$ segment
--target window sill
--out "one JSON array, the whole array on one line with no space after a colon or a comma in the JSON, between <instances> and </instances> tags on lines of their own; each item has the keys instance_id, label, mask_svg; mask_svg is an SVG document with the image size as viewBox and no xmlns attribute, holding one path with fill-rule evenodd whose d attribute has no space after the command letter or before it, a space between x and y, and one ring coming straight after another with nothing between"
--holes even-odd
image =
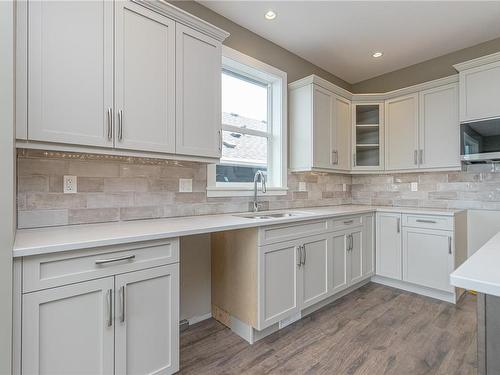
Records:
<instances>
[{"instance_id":1,"label":"window sill","mask_svg":"<svg viewBox=\"0 0 500 375\"><path fill-rule=\"evenodd\" d=\"M250 197L254 195L254 190L246 187L207 187L207 197ZM282 196L287 194L289 188L280 188L276 187L268 188L266 193L262 193L259 186L258 197L273 196Z\"/></svg>"}]
</instances>

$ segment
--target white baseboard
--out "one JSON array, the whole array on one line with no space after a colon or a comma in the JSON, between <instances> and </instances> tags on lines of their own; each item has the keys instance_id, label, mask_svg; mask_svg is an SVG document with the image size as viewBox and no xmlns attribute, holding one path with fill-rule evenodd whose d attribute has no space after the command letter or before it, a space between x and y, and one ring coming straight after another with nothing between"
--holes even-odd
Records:
<instances>
[{"instance_id":1,"label":"white baseboard","mask_svg":"<svg viewBox=\"0 0 500 375\"><path fill-rule=\"evenodd\" d=\"M395 288L418 294L455 304L460 296L460 294L456 292L447 292L434 289L414 284L399 280L392 279L377 275L376 275L371 278L372 282Z\"/></svg>"},{"instance_id":2,"label":"white baseboard","mask_svg":"<svg viewBox=\"0 0 500 375\"><path fill-rule=\"evenodd\" d=\"M189 325L192 325L200 322L211 318L212 317L212 313L211 312L209 313L199 316L192 317L187 319L189 323Z\"/></svg>"}]
</instances>

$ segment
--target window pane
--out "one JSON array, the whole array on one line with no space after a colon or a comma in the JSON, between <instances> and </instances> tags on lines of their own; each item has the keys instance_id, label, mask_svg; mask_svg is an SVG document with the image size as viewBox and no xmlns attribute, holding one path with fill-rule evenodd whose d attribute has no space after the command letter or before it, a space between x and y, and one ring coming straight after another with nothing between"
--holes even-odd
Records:
<instances>
[{"instance_id":1,"label":"window pane","mask_svg":"<svg viewBox=\"0 0 500 375\"><path fill-rule=\"evenodd\" d=\"M264 137L250 135L226 131L223 131L223 133L222 164L241 164L259 167L267 167L267 159L268 139Z\"/></svg>"},{"instance_id":2,"label":"window pane","mask_svg":"<svg viewBox=\"0 0 500 375\"><path fill-rule=\"evenodd\" d=\"M249 167L232 165L217 165L216 170L216 182L253 182L254 174L259 170L266 171L266 168Z\"/></svg>"},{"instance_id":3,"label":"window pane","mask_svg":"<svg viewBox=\"0 0 500 375\"><path fill-rule=\"evenodd\" d=\"M222 124L262 131L267 132L268 100L268 90L267 86L240 78L234 75L222 72Z\"/></svg>"}]
</instances>

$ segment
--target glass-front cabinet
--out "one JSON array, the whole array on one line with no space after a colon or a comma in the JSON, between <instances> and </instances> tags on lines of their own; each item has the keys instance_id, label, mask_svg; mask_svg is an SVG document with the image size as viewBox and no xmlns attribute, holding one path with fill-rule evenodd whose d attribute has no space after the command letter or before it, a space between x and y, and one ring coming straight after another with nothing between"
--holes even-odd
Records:
<instances>
[{"instance_id":1,"label":"glass-front cabinet","mask_svg":"<svg viewBox=\"0 0 500 375\"><path fill-rule=\"evenodd\" d=\"M384 155L383 140L384 142L383 121L384 117L383 112L384 107L382 102L358 103L354 102L352 107L353 111L352 120L353 118L352 137L353 142L352 147L353 153L352 164L353 170L381 170L384 166Z\"/></svg>"}]
</instances>

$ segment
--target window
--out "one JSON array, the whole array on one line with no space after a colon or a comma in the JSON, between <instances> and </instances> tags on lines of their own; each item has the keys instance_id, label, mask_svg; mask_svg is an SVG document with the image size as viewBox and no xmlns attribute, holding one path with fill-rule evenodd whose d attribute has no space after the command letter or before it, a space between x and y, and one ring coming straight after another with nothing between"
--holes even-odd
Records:
<instances>
[{"instance_id":1,"label":"window","mask_svg":"<svg viewBox=\"0 0 500 375\"><path fill-rule=\"evenodd\" d=\"M260 170L266 173L269 194L286 194L286 125L286 73L227 47L223 49L223 69L221 73L222 103L222 156L220 164L208 166L208 196L250 195L253 191L253 179L256 171Z\"/></svg>"}]
</instances>

